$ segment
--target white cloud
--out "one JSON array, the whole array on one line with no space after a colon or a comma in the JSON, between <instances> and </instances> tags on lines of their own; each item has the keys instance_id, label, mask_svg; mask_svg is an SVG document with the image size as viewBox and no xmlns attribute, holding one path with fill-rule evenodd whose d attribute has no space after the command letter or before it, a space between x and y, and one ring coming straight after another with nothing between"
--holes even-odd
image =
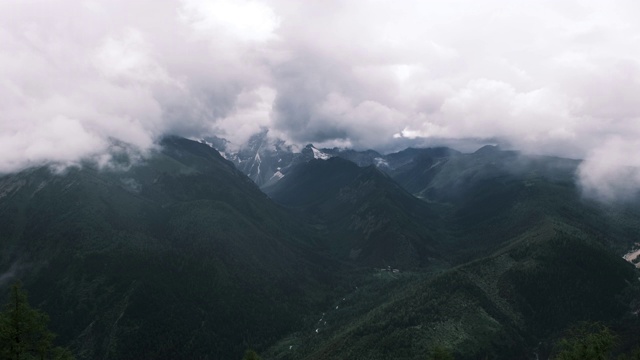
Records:
<instances>
[{"instance_id":1,"label":"white cloud","mask_svg":"<svg viewBox=\"0 0 640 360\"><path fill-rule=\"evenodd\" d=\"M103 139L85 129L80 121L61 116L57 116L38 123L31 123L17 129L9 129L3 128L0 137L0 151L3 155L0 159L0 169L11 169L34 165L41 165L47 162L70 164L78 161L78 154L91 155L98 154L106 150L107 145Z\"/></svg>"},{"instance_id":2,"label":"white cloud","mask_svg":"<svg viewBox=\"0 0 640 360\"><path fill-rule=\"evenodd\" d=\"M100 73L108 79L118 82L135 82L145 84L150 84L158 82L162 83L171 82L171 80L164 69L155 61L151 57L149 53L149 46L145 40L143 34L139 31L135 29L127 29L121 38L108 37L103 43L95 52L93 58L95 66Z\"/></svg>"},{"instance_id":3,"label":"white cloud","mask_svg":"<svg viewBox=\"0 0 640 360\"><path fill-rule=\"evenodd\" d=\"M615 161L613 167L598 166L602 173L615 173L635 164L637 140L640 134L640 47L640 25L635 17L640 7L635 1L530 1L520 2L456 0L444 3L404 0L302 2L291 0L185 0L120 2L95 0L33 1L6 0L0 3L0 147L0 171L13 171L40 161L72 161L101 152L113 137L145 149L165 133L189 136L223 135L238 143L266 127L293 143L341 144L358 147L390 148L401 136L461 140L487 138L530 152L587 158L585 169L624 150L633 161Z\"/></svg>"},{"instance_id":4,"label":"white cloud","mask_svg":"<svg viewBox=\"0 0 640 360\"><path fill-rule=\"evenodd\" d=\"M616 136L604 140L601 145L591 151L579 170L580 184L586 195L600 200L628 200L633 199L640 189L640 160L636 155L640 147L640 140L637 138L633 140L629 140Z\"/></svg>"},{"instance_id":5,"label":"white cloud","mask_svg":"<svg viewBox=\"0 0 640 360\"><path fill-rule=\"evenodd\" d=\"M251 136L270 126L270 118L272 110L272 105L276 94L274 89L266 87L261 87L253 90L240 93L237 98L237 106L229 115L217 121L215 125L216 133L220 136L231 142L232 145L238 146L247 142Z\"/></svg>"},{"instance_id":6,"label":"white cloud","mask_svg":"<svg viewBox=\"0 0 640 360\"><path fill-rule=\"evenodd\" d=\"M244 41L265 41L274 38L274 32L279 25L280 20L269 6L261 2L244 0L183 0L183 5L180 14L181 19L186 22L197 32L221 41L220 33L227 36L232 36Z\"/></svg>"},{"instance_id":7,"label":"white cloud","mask_svg":"<svg viewBox=\"0 0 640 360\"><path fill-rule=\"evenodd\" d=\"M183 3L142 1L129 4L101 1L29 2L10 1L0 4L0 117L0 172L13 171L46 161L77 163L81 158L94 157L106 151L114 138L144 149L149 148L163 134L191 136L213 132L217 121L235 110L238 96L264 86L265 71L249 45L228 43L218 47L215 34L208 34L207 39L199 39L196 29L182 20ZM244 100L243 106L250 108L256 105ZM255 121L254 117L240 120L248 123Z\"/></svg>"}]
</instances>

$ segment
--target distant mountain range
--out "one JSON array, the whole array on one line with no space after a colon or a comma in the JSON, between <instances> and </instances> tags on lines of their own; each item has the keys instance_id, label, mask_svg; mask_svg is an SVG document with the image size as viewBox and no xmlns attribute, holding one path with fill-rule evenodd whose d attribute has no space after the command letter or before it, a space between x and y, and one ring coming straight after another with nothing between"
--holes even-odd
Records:
<instances>
[{"instance_id":1,"label":"distant mountain range","mask_svg":"<svg viewBox=\"0 0 640 360\"><path fill-rule=\"evenodd\" d=\"M574 180L578 160L526 155L489 146L467 155L448 148L408 149L393 154L305 146L299 151L283 142L270 140L265 132L237 151L231 151L223 139L211 138L199 142L176 137L165 137L158 150L139 160L119 153L114 166L102 168L91 162L57 173L44 166L0 177L0 290L6 289L12 280L21 279L34 305L48 312L62 345L68 345L79 359L121 359L162 358L227 359L240 358L246 348L254 348L266 359L424 359L436 345L450 350L459 359L495 358L514 359L545 358L566 328L583 320L606 322L619 334L619 353L637 344L640 285L638 270L621 256L635 245L640 228L640 203L604 204L583 198Z\"/></svg>"},{"instance_id":2,"label":"distant mountain range","mask_svg":"<svg viewBox=\"0 0 640 360\"><path fill-rule=\"evenodd\" d=\"M325 160L313 159L306 163L295 166L286 176L273 185L264 188L265 192L274 200L288 207L303 212L325 230L325 244L338 258L355 260L359 263L375 266L411 267L426 266L438 255L438 243L434 235L439 221L437 213L427 204L415 198L374 166L359 167L354 163L339 157L335 157Z\"/></svg>"},{"instance_id":3,"label":"distant mountain range","mask_svg":"<svg viewBox=\"0 0 640 360\"><path fill-rule=\"evenodd\" d=\"M272 185L285 176L295 165L307 162L313 159L325 160L335 157L346 159L361 167L373 165L385 172L393 171L403 166L410 164L417 158L424 156L446 157L459 152L448 148L418 149L409 148L400 152L383 155L373 150L357 151L350 149L319 149L310 144L299 150L282 140L270 138L267 130L250 137L248 142L237 149L232 149L226 140L219 138L207 138L202 141L219 151L227 159L233 162L236 167L250 178L260 187Z\"/></svg>"}]
</instances>

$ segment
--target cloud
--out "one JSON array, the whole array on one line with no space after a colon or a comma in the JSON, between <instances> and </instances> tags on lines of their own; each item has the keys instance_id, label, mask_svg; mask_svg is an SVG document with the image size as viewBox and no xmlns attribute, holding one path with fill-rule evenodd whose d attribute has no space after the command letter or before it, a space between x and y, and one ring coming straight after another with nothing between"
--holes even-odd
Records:
<instances>
[{"instance_id":1,"label":"cloud","mask_svg":"<svg viewBox=\"0 0 640 360\"><path fill-rule=\"evenodd\" d=\"M640 147L640 139L629 140L616 136L603 141L602 145L592 150L579 169L580 184L586 196L605 201L620 200L626 200L631 201L636 198L640 189L640 159L635 155Z\"/></svg>"},{"instance_id":2,"label":"cloud","mask_svg":"<svg viewBox=\"0 0 640 360\"><path fill-rule=\"evenodd\" d=\"M214 38L218 41L225 41L230 37L245 41L265 41L274 37L274 30L279 26L280 20L268 5L255 1L242 1L220 0L207 1L199 0L184 0L183 5L179 12L181 20L185 21L197 32ZM220 36L221 31L224 36Z\"/></svg>"},{"instance_id":3,"label":"cloud","mask_svg":"<svg viewBox=\"0 0 640 360\"><path fill-rule=\"evenodd\" d=\"M219 120L245 112L263 100L253 97L254 104L243 95L265 87L265 70L261 57L253 54L255 42L267 40L233 28L221 38L229 41L217 42L213 31L202 24L209 18L189 15L201 5L195 2L168 2L138 1L132 4L88 1L29 2L9 1L0 5L0 77L0 172L8 172L47 162L76 163L84 158L99 156L107 152L115 140L127 142L140 149L149 149L157 139L165 134L196 136L215 132ZM242 10L255 11L254 21L265 10L248 1ZM227 11L240 11L229 7L229 3L221 3ZM238 36L237 41L230 38L230 32ZM240 98L243 108L236 108ZM252 122L254 117L242 121Z\"/></svg>"},{"instance_id":4,"label":"cloud","mask_svg":"<svg viewBox=\"0 0 640 360\"><path fill-rule=\"evenodd\" d=\"M412 137L461 139L472 138L499 139L503 142L526 152L554 154L561 153L565 155L578 155L582 152L574 142L577 138L580 130L577 118L571 115L567 105L571 103L563 93L545 88L519 92L511 85L500 81L477 78L443 100L436 112L418 114L417 117L423 122L414 127L408 127L401 132L402 136Z\"/></svg>"},{"instance_id":5,"label":"cloud","mask_svg":"<svg viewBox=\"0 0 640 360\"><path fill-rule=\"evenodd\" d=\"M19 259L13 262L9 268L4 272L0 273L0 286L5 286L11 281L18 277L27 270L30 266L30 264L26 263Z\"/></svg>"},{"instance_id":6,"label":"cloud","mask_svg":"<svg viewBox=\"0 0 640 360\"><path fill-rule=\"evenodd\" d=\"M115 138L145 150L164 134L200 137L217 134L238 145L265 128L292 144L336 145L387 150L414 140L424 144L497 142L527 152L584 158L582 185L588 188L599 182L585 177L595 165L624 152L627 158L599 168L603 174L614 174L636 164L640 119L640 26L634 17L640 9L637 2L622 0L607 4L599 1L536 1L518 2L457 0L445 3L388 0L303 2L290 0L185 0L120 2L91 0L41 1L6 0L0 7L0 173L50 161L69 163L105 153ZM626 190L639 185L632 180Z\"/></svg>"}]
</instances>

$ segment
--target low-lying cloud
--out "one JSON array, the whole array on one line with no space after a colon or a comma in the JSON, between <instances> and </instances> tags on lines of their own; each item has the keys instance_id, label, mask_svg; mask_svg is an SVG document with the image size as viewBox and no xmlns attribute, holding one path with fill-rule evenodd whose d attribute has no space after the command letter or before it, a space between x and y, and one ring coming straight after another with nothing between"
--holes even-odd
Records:
<instances>
[{"instance_id":1,"label":"low-lying cloud","mask_svg":"<svg viewBox=\"0 0 640 360\"><path fill-rule=\"evenodd\" d=\"M602 145L594 149L587 157L579 169L580 182L587 195L604 201L619 200L635 200L640 190L640 158L636 155L640 145L640 140L627 141L619 137L614 137L604 140Z\"/></svg>"},{"instance_id":2,"label":"low-lying cloud","mask_svg":"<svg viewBox=\"0 0 640 360\"><path fill-rule=\"evenodd\" d=\"M70 163L106 153L115 139L145 150L165 133L199 138L215 134L239 145L264 128L291 143L391 149L412 139L433 143L489 140L527 152L587 159L579 171L584 189L605 199L640 188L634 167L639 167L640 105L640 25L634 17L640 10L638 2L623 0L608 4L599 1L519 2L461 0L438 4L414 0L353 2L339 1L305 2L289 0L187 0L118 2L81 0L61 1L5 1L0 4L0 172L9 172L45 162Z\"/></svg>"}]
</instances>

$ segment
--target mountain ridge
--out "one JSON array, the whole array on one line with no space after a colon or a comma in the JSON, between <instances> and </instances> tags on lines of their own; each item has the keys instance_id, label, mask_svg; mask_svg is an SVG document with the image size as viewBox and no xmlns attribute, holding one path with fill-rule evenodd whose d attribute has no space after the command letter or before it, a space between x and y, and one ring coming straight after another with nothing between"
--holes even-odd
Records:
<instances>
[{"instance_id":1,"label":"mountain ridge","mask_svg":"<svg viewBox=\"0 0 640 360\"><path fill-rule=\"evenodd\" d=\"M61 341L69 343L79 358L163 358L212 356L227 358L243 351L243 337L250 336L255 347L265 347L267 339L276 337L302 320L295 316L323 298L313 295L335 280L331 269L341 265L312 251L314 235L297 224L263 194L253 182L207 145L173 137L163 140L161 151L121 172L99 170L86 163L82 168L69 168L64 174L54 174L43 168L1 178L4 197L0 203L2 268L9 269L17 263L16 275L21 278L33 301L48 312ZM16 181L23 186L10 186Z\"/></svg>"},{"instance_id":2,"label":"mountain ridge","mask_svg":"<svg viewBox=\"0 0 640 360\"><path fill-rule=\"evenodd\" d=\"M406 150L389 156L391 166L383 167L376 152L341 152L367 166L363 167L339 156L317 160L309 147L307 160L291 164L282 180L261 188L210 145L177 137L166 137L158 150L138 159L114 157L122 166L100 168L94 162L53 174L46 166L0 177L0 273L21 277L33 302L51 315L52 327L80 358L234 358L251 346L270 359L372 358L419 359L436 345L446 346L462 359L484 357L529 359L534 351L544 355L564 328L584 319L634 327L633 312L640 308L640 293L637 269L620 257L634 244L640 228L640 208L633 204L607 206L583 198L573 178L577 160L529 156L493 148L465 155L446 148Z\"/></svg>"}]
</instances>

